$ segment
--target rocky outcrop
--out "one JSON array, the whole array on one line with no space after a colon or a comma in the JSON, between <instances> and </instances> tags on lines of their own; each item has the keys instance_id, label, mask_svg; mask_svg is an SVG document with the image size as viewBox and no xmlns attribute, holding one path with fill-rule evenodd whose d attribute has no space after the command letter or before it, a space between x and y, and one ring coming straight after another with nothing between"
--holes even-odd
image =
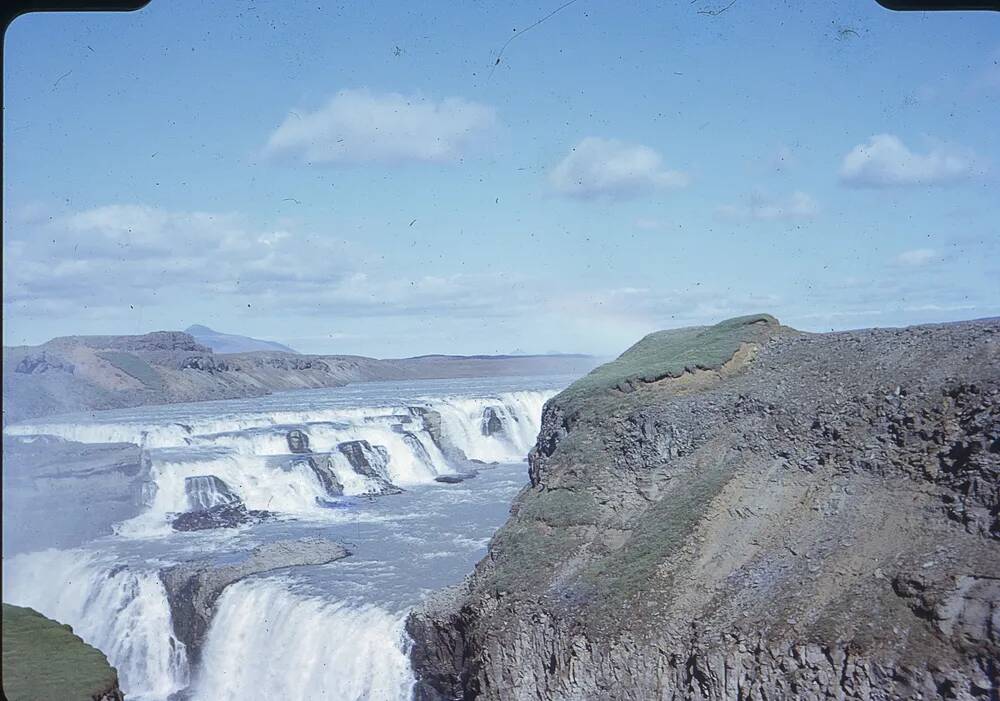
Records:
<instances>
[{"instance_id":1,"label":"rocky outcrop","mask_svg":"<svg viewBox=\"0 0 1000 701\"><path fill-rule=\"evenodd\" d=\"M388 468L389 454L384 446L373 446L365 440L356 440L339 443L336 449L345 457L355 473L369 480L375 494L399 494L402 490L392 483Z\"/></svg>"},{"instance_id":2,"label":"rocky outcrop","mask_svg":"<svg viewBox=\"0 0 1000 701\"><path fill-rule=\"evenodd\" d=\"M188 659L195 663L199 660L202 646L213 614L216 601L227 586L248 577L284 568L326 564L350 556L350 551L334 541L318 538L305 538L297 540L273 542L248 552L242 560L234 564L219 565L206 561L179 564L160 571L160 577L166 589L175 634L187 647Z\"/></svg>"},{"instance_id":3,"label":"rocky outcrop","mask_svg":"<svg viewBox=\"0 0 1000 701\"><path fill-rule=\"evenodd\" d=\"M466 584L433 597L408 620L418 699L877 699L992 699L1000 692L1000 542L996 523L1000 463L1000 320L816 335L793 332L763 314L705 328L656 333L554 398L545 407L542 430L529 460L531 481Z\"/></svg>"},{"instance_id":4,"label":"rocky outcrop","mask_svg":"<svg viewBox=\"0 0 1000 701\"><path fill-rule=\"evenodd\" d=\"M286 440L290 452L294 454L307 454L311 452L309 445L309 436L301 430L297 429L292 429L286 435Z\"/></svg>"},{"instance_id":5,"label":"rocky outcrop","mask_svg":"<svg viewBox=\"0 0 1000 701\"><path fill-rule=\"evenodd\" d=\"M490 436L502 433L504 430L503 422L499 412L493 407L486 407L483 412L481 423L481 433L485 436Z\"/></svg>"},{"instance_id":6,"label":"rocky outcrop","mask_svg":"<svg viewBox=\"0 0 1000 701\"><path fill-rule=\"evenodd\" d=\"M55 372L60 371L72 374L73 370L73 365L43 351L36 355L27 355L21 358L14 368L14 372L24 374L40 374L48 372Z\"/></svg>"},{"instance_id":7,"label":"rocky outcrop","mask_svg":"<svg viewBox=\"0 0 1000 701\"><path fill-rule=\"evenodd\" d=\"M226 482L214 475L204 475L200 476L185 477L185 490L191 511L205 511L221 505L234 505L240 502L239 497L234 493Z\"/></svg>"},{"instance_id":8,"label":"rocky outcrop","mask_svg":"<svg viewBox=\"0 0 1000 701\"><path fill-rule=\"evenodd\" d=\"M442 418L439 411L420 406L413 406L408 408L412 416L420 419L425 429L435 444L449 462L454 463L468 462L468 458L462 449L455 445L448 437L442 426Z\"/></svg>"},{"instance_id":9,"label":"rocky outcrop","mask_svg":"<svg viewBox=\"0 0 1000 701\"><path fill-rule=\"evenodd\" d=\"M35 610L3 603L2 610L3 666L3 697L8 701L33 701L47 699L66 701L123 701L124 696L119 687L117 671L109 663L105 655L74 634L71 627L43 616Z\"/></svg>"},{"instance_id":10,"label":"rocky outcrop","mask_svg":"<svg viewBox=\"0 0 1000 701\"><path fill-rule=\"evenodd\" d=\"M259 523L273 518L273 513L262 510L250 510L239 500L235 502L219 504L206 509L201 509L182 513L173 518L172 528L177 531L195 531L222 528L235 528L239 526Z\"/></svg>"},{"instance_id":11,"label":"rocky outcrop","mask_svg":"<svg viewBox=\"0 0 1000 701\"><path fill-rule=\"evenodd\" d=\"M293 459L291 463L292 468L298 464L303 464L312 471L328 496L334 497L343 495L343 487L336 474L328 454L314 454L309 446L309 435L299 429L292 429L286 435L286 440L290 451L293 455L300 456Z\"/></svg>"},{"instance_id":12,"label":"rocky outcrop","mask_svg":"<svg viewBox=\"0 0 1000 701\"><path fill-rule=\"evenodd\" d=\"M450 484L456 484L477 476L477 473L473 472L468 472L464 473L459 473L440 475L434 478L436 482Z\"/></svg>"}]
</instances>

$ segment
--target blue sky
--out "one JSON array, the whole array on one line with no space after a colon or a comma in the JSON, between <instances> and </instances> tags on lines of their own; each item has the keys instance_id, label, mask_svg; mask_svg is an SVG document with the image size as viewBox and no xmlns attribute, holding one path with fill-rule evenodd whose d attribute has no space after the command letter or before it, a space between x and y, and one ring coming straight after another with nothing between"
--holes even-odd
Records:
<instances>
[{"instance_id":1,"label":"blue sky","mask_svg":"<svg viewBox=\"0 0 1000 701\"><path fill-rule=\"evenodd\" d=\"M822 330L951 320L1000 314L1000 16L984 13L891 13L870 0L837 3L762 3L705 1L628 4L579 0L523 34L514 34L560 6L558 2L379 3L154 2L138 13L30 15L15 20L5 39L4 343L12 346L74 333L136 333L202 323L226 332L273 338L304 351L394 356L425 353L566 352L618 353L646 332L766 310L799 329Z\"/></svg>"}]
</instances>

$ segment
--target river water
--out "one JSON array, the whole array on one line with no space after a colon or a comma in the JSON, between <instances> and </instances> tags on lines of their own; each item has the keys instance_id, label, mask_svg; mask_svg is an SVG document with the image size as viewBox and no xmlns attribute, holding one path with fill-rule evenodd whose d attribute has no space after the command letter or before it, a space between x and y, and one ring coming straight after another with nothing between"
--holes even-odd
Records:
<instances>
[{"instance_id":1,"label":"river water","mask_svg":"<svg viewBox=\"0 0 1000 701\"><path fill-rule=\"evenodd\" d=\"M31 607L72 627L80 636L106 653L118 670L126 698L148 701L254 699L408 700L413 683L404 624L407 612L430 592L461 581L483 555L490 536L506 518L512 498L528 483L525 457L537 436L543 403L575 378L553 376L367 383L342 388L281 393L260 398L96 412L7 426L6 435L46 434L88 443L127 441L143 445L150 463L148 484L143 486L144 512L113 527L115 532L74 549L20 553L3 561L3 601ZM289 568L247 578L226 588L216 605L198 666L191 662L184 644L176 637L159 569L184 560L225 560L267 542L318 535L346 544L352 556L326 565ZM170 525L178 513L206 508L228 499L275 514L273 520L237 527L178 533ZM289 431L304 433L310 449L335 476L343 496L331 497L329 489L289 446ZM360 444L378 476L358 471L338 445ZM434 478L468 472L472 468L479 474L459 483L442 483ZM438 436L425 425L427 411L440 418ZM388 484L404 491L374 496ZM470 461L454 457L457 447Z\"/></svg>"}]
</instances>

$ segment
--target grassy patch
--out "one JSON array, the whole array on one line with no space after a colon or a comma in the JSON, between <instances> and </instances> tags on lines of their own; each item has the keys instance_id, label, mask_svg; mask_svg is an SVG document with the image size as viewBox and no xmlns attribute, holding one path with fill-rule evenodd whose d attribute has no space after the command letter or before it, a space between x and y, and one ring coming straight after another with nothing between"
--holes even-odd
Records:
<instances>
[{"instance_id":1,"label":"grassy patch","mask_svg":"<svg viewBox=\"0 0 1000 701\"><path fill-rule=\"evenodd\" d=\"M503 555L497 560L492 579L497 590L518 595L537 595L546 589L555 566L569 558L582 543L568 529L553 529L539 522L519 520L506 526L498 534L494 544Z\"/></svg>"},{"instance_id":2,"label":"grassy patch","mask_svg":"<svg viewBox=\"0 0 1000 701\"><path fill-rule=\"evenodd\" d=\"M521 514L527 518L542 521L548 525L556 527L594 525L598 518L596 501L588 492L582 489L561 489L548 489L532 496L521 508Z\"/></svg>"},{"instance_id":3,"label":"grassy patch","mask_svg":"<svg viewBox=\"0 0 1000 701\"><path fill-rule=\"evenodd\" d=\"M628 600L644 591L655 576L659 567L682 547L708 508L709 503L718 495L733 473L733 466L724 464L710 464L691 471L676 479L674 487L666 493L639 518L629 539L621 550L593 564L585 576L597 589L606 600Z\"/></svg>"},{"instance_id":4,"label":"grassy patch","mask_svg":"<svg viewBox=\"0 0 1000 701\"><path fill-rule=\"evenodd\" d=\"M104 351L97 354L101 358L128 375L140 381L149 389L162 389L162 380L155 370L145 361L132 353L117 351Z\"/></svg>"},{"instance_id":5,"label":"grassy patch","mask_svg":"<svg viewBox=\"0 0 1000 701\"><path fill-rule=\"evenodd\" d=\"M565 405L577 404L600 393L616 389L626 391L633 385L644 382L653 382L669 377L678 377L686 371L717 369L731 359L742 343L758 340L769 330L777 327L777 321L769 315L758 314L730 319L709 327L693 327L655 332L646 336L613 361L597 368L573 384L558 396L557 401Z\"/></svg>"},{"instance_id":6,"label":"grassy patch","mask_svg":"<svg viewBox=\"0 0 1000 701\"><path fill-rule=\"evenodd\" d=\"M109 664L104 654L83 642L68 625L63 625L43 616L32 609L2 604L2 655L3 691L9 701L87 701L112 688L117 682L117 673Z\"/></svg>"}]
</instances>

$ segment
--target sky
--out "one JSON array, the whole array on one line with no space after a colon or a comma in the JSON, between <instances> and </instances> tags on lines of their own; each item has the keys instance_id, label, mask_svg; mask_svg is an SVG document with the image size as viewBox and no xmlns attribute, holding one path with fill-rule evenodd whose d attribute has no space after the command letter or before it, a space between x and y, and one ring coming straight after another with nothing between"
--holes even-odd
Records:
<instances>
[{"instance_id":1,"label":"sky","mask_svg":"<svg viewBox=\"0 0 1000 701\"><path fill-rule=\"evenodd\" d=\"M135 13L32 14L15 19L4 40L3 344L36 344L58 335L142 333L196 324L279 341L304 352L398 357L428 353L580 352L615 355L649 332L767 311L793 327L814 331L980 318L1000 314L1000 19L998 13L895 13L869 0L823 3L694 0L626 3L595 0L514 2L154 2Z\"/></svg>"}]
</instances>

